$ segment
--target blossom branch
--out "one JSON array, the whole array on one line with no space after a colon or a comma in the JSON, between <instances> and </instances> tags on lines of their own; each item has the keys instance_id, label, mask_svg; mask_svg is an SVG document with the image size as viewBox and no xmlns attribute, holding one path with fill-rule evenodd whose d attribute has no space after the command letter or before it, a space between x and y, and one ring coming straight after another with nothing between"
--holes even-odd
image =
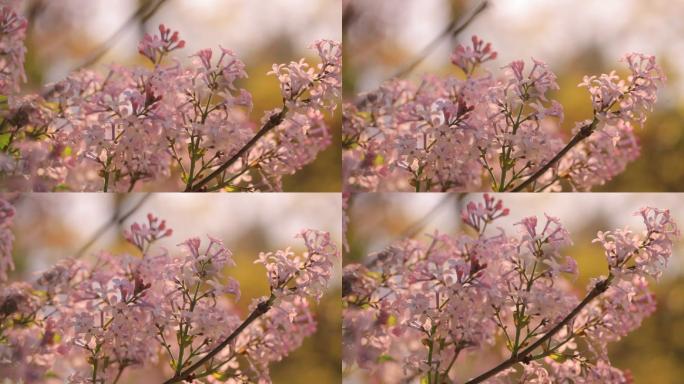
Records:
<instances>
[{"instance_id":1,"label":"blossom branch","mask_svg":"<svg viewBox=\"0 0 684 384\"><path fill-rule=\"evenodd\" d=\"M166 350L173 371L166 383L198 380L211 374L244 382L254 375L268 377L269 365L284 358L317 329L309 299L320 300L331 277L334 259L339 255L329 233L310 229L303 230L295 237L303 239L307 250L299 255L288 249L260 254L258 262L265 264L271 285L271 295L253 301L248 316L244 319L230 302L229 295L236 301L241 297L239 281L225 275L225 268L236 266L231 253L220 240L209 236L205 247L197 236L178 244L184 255L175 255L165 250L159 252L151 247L160 239L172 236L173 230L153 214L147 214L147 222L132 224L122 236L141 252L137 255L99 252L92 266L69 257L42 273L34 283L16 282L6 284L5 272L13 269L11 255L13 235L10 229L15 211L10 204L0 198L0 346L20 357L0 365L0 374L16 381L39 380L50 374L62 376L63 369L55 367L57 353L71 358L71 346L77 347L78 358L85 357L87 365L68 367L69 376L64 381L72 384L88 382L118 382L127 367L146 367ZM29 332L13 332L20 328ZM169 342L175 334L174 346Z\"/></svg>"},{"instance_id":2,"label":"blossom branch","mask_svg":"<svg viewBox=\"0 0 684 384\"><path fill-rule=\"evenodd\" d=\"M280 112L273 114L257 133L237 152L229 159L216 169L210 174L193 185L191 181L186 188L185 192L200 191L212 180L222 175L222 173L235 163L251 149L262 137L282 123L288 111L287 105Z\"/></svg>"},{"instance_id":3,"label":"blossom branch","mask_svg":"<svg viewBox=\"0 0 684 384\"><path fill-rule=\"evenodd\" d=\"M345 104L343 174L348 189L366 190L469 191L481 189L484 180L489 179L492 189L500 192L543 188L553 190L562 189L564 179L576 190L589 190L592 186L603 184L625 170L627 164L639 157L639 144L632 125L638 121L642 126L657 101L657 89L666 78L653 56L636 53L627 54L622 60L628 64L631 74L625 78L617 76L615 71L597 76L585 76L579 86L588 88L594 112L590 119L575 124L570 142L566 143L550 122L553 117L559 127L564 118L563 105L547 96L548 92L560 89L556 76L544 62L533 59L529 71L524 61L516 60L504 66L500 77L481 67L482 63L496 59L497 55L490 44L473 35L471 45L458 44L450 58L466 77L425 75L420 82L392 79L358 98L359 102Z\"/></svg>"},{"instance_id":4,"label":"blossom branch","mask_svg":"<svg viewBox=\"0 0 684 384\"><path fill-rule=\"evenodd\" d=\"M225 339L218 345L195 363L180 373L165 381L164 384L170 384L188 380L193 380L194 372L203 365L211 360L227 346L233 342L247 327L260 317L268 312L271 308L275 299L275 295L271 294L268 300L260 302L257 306L243 322Z\"/></svg>"},{"instance_id":5,"label":"blossom branch","mask_svg":"<svg viewBox=\"0 0 684 384\"><path fill-rule=\"evenodd\" d=\"M253 105L251 93L235 84L248 76L245 65L231 50L221 47L218 59L212 60L214 49L201 49L189 65L168 65L164 62L170 53L186 46L179 34L161 23L158 34L145 34L137 51L151 61L152 66L144 68L114 66L105 78L90 70L76 71L41 94L21 95L19 84L25 77L23 70L24 40L26 21L9 11L0 14L0 44L7 44L12 53L11 68L0 74L0 94L9 95L6 111L1 111L0 150L4 163L1 182L6 190L81 190L132 191L136 188L179 176L171 185L186 191L205 191L232 188L236 190L281 190L283 176L292 174L315 160L318 154L332 143L324 112L335 109L341 90L341 43L329 40L317 40L310 47L317 51L321 62L313 64L301 59L285 64L274 64L272 74L277 75L283 100L282 110L264 113L257 132L249 118ZM154 12L165 1L155 0L135 13L143 19ZM88 124L92 120L101 122L96 125Z\"/></svg>"},{"instance_id":6,"label":"blossom branch","mask_svg":"<svg viewBox=\"0 0 684 384\"><path fill-rule=\"evenodd\" d=\"M500 201L485 193L483 202L469 202L461 214L462 222L473 230L454 236L434 232L427 243L407 238L370 257L371 264L350 264L345 267L342 284L344 303L343 336L345 340L345 363L384 374L403 367L404 377L393 382L404 382L411 377L420 377L425 382L439 383L447 379L460 349L483 350L503 337L510 354L504 361L466 383L471 384L487 381L495 376L497 382L517 382L521 368L526 382L535 377L561 382L580 377L589 382L617 382L626 375L611 365L605 352L609 343L617 341L638 327L656 308L646 277L659 277L672 254L673 241L680 233L668 210L646 207L634 214L642 217L646 232L640 235L627 228L598 233L594 242L602 243L609 268L608 276L592 280L583 297L576 297L570 285L561 283L565 274L576 275L579 267L573 258L564 255L563 249L573 243L569 234L558 218L546 215L542 222L535 216L526 217L513 225L519 228L517 236L509 236L502 227L489 231L493 221L510 214ZM571 340L578 338L594 347L585 351ZM423 342L408 346L419 337ZM552 361L538 361L551 356Z\"/></svg>"},{"instance_id":7,"label":"blossom branch","mask_svg":"<svg viewBox=\"0 0 684 384\"><path fill-rule=\"evenodd\" d=\"M579 132L551 159L519 185L512 189L513 192L520 192L529 186L542 176L572 149L592 134L598 124L598 120L595 116L591 123L580 128Z\"/></svg>"},{"instance_id":8,"label":"blossom branch","mask_svg":"<svg viewBox=\"0 0 684 384\"><path fill-rule=\"evenodd\" d=\"M468 381L464 384L475 384L480 383L494 376L517 363L529 363L531 360L530 356L533 351L555 335L586 307L590 302L607 290L613 278L612 274L607 278L596 283L594 287L576 307L549 331L528 347L523 350L513 354L510 358L493 368L480 375Z\"/></svg>"}]
</instances>

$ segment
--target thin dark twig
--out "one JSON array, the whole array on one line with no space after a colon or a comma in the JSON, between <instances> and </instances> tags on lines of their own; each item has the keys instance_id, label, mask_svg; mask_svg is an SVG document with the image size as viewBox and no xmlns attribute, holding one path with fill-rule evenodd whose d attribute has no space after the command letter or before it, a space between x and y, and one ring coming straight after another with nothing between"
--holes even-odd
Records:
<instances>
[{"instance_id":1,"label":"thin dark twig","mask_svg":"<svg viewBox=\"0 0 684 384\"><path fill-rule=\"evenodd\" d=\"M358 18L358 13L354 7L354 5L350 2L345 5L343 9L342 20L342 28L343 32L347 32L350 25L354 23Z\"/></svg>"},{"instance_id":2,"label":"thin dark twig","mask_svg":"<svg viewBox=\"0 0 684 384\"><path fill-rule=\"evenodd\" d=\"M459 195L455 194L445 194L440 201L427 212L424 216L417 220L412 223L401 232L401 238L411 238L415 236L424 229L427 224L432 220L433 216L437 213L448 203L454 198Z\"/></svg>"},{"instance_id":3,"label":"thin dark twig","mask_svg":"<svg viewBox=\"0 0 684 384\"><path fill-rule=\"evenodd\" d=\"M534 182L559 161L569 151L592 134L598 123L598 119L594 118L590 124L583 126L577 134L567 143L565 147L531 176L514 188L513 187L512 192L520 192Z\"/></svg>"},{"instance_id":4,"label":"thin dark twig","mask_svg":"<svg viewBox=\"0 0 684 384\"><path fill-rule=\"evenodd\" d=\"M486 0L485 0L474 10L472 14L460 23L455 20L453 20L449 23L447 25L440 34L435 37L432 41L425 46L413 61L409 63L396 73L392 78L398 78L406 76L425 60L440 43L443 39L451 36L452 38L456 36L470 25L475 18L487 8L490 3Z\"/></svg>"},{"instance_id":5,"label":"thin dark twig","mask_svg":"<svg viewBox=\"0 0 684 384\"><path fill-rule=\"evenodd\" d=\"M410 238L414 237L433 219L435 214L439 211L449 202L453 199L460 199L464 195L458 194L444 194L440 201L434 206L424 215L419 219L413 222L402 231L399 238ZM366 267L371 268L375 265L378 260L376 256L365 261L364 264Z\"/></svg>"},{"instance_id":6,"label":"thin dark twig","mask_svg":"<svg viewBox=\"0 0 684 384\"><path fill-rule=\"evenodd\" d=\"M74 70L79 70L90 66L95 63L100 59L112 48L114 44L130 26L139 21L143 23L150 19L167 0L158 0L155 2L145 2L139 6L135 13L130 16L128 20L121 25L118 30L113 33L109 38L100 44L98 49L87 59Z\"/></svg>"},{"instance_id":7,"label":"thin dark twig","mask_svg":"<svg viewBox=\"0 0 684 384\"><path fill-rule=\"evenodd\" d=\"M594 287L576 307L562 320L555 326L540 338L528 347L514 355L505 361L495 367L471 380L464 383L466 384L478 384L492 377L517 363L525 363L530 361L529 356L533 351L556 334L574 318L585 307L595 298L607 290L612 280L612 274L609 277L598 282Z\"/></svg>"},{"instance_id":8,"label":"thin dark twig","mask_svg":"<svg viewBox=\"0 0 684 384\"><path fill-rule=\"evenodd\" d=\"M219 176L227 169L240 159L249 149L257 143L257 141L267 133L282 123L289 109L286 106L278 113L273 114L259 131L236 153L229 159L210 174L194 184L187 186L185 192L199 191L213 179Z\"/></svg>"},{"instance_id":9,"label":"thin dark twig","mask_svg":"<svg viewBox=\"0 0 684 384\"><path fill-rule=\"evenodd\" d=\"M132 207L129 210L122 214L118 211L113 214L111 218L98 229L82 247L75 253L74 258L79 258L83 256L89 247L93 245L102 235L108 231L110 227L116 224L121 224L142 207L142 205L153 195L147 193Z\"/></svg>"},{"instance_id":10,"label":"thin dark twig","mask_svg":"<svg viewBox=\"0 0 684 384\"><path fill-rule=\"evenodd\" d=\"M227 346L235 340L239 335L243 331L253 322L269 311L272 305L275 300L275 296L272 294L267 301L262 301L238 327L225 339L218 345L199 360L183 371L179 374L165 381L163 384L170 384L185 381L192 381L194 372L203 365L212 359Z\"/></svg>"}]
</instances>

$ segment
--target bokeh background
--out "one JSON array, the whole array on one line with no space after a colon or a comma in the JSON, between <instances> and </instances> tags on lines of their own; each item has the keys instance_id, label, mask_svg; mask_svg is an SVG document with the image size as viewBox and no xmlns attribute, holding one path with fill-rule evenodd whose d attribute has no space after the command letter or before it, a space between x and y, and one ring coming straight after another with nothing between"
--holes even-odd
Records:
<instances>
[{"instance_id":1,"label":"bokeh background","mask_svg":"<svg viewBox=\"0 0 684 384\"><path fill-rule=\"evenodd\" d=\"M488 0L486 10L478 15L470 25L454 39L445 38L408 77L416 78L427 72L445 74L458 72L449 61L450 53L459 42L469 43L471 35L475 34L492 43L499 56L495 63L488 63L493 71L519 58L529 62L532 57L547 62L557 75L561 90L552 95L565 107L564 131L568 133L576 121L584 120L592 114L587 89L575 87L585 74L600 74L617 68L624 74L624 66L617 61L625 54L633 51L656 55L668 78L668 82L659 92L659 101L644 129L636 129L642 145L642 154L638 160L630 164L625 172L595 191L684 191L684 75L684 0ZM421 55L421 51L451 22L464 19L485 0L345 0L343 5L344 47L344 81L345 99L350 100L357 93L373 89Z\"/></svg>"},{"instance_id":2,"label":"bokeh background","mask_svg":"<svg viewBox=\"0 0 684 384\"><path fill-rule=\"evenodd\" d=\"M153 194L123 223L113 225L83 253L83 260L88 262L98 250L108 250L115 254L134 251L121 236L122 230L135 222L146 222L145 216L150 212L167 221L167 225L175 231L172 237L161 240L160 244L172 252L177 251L176 245L188 237L209 235L223 240L226 247L233 252L236 266L226 272L241 283L242 297L237 305L246 317L251 298L268 295L268 282L263 266L252 264L260 252L281 249L290 246L297 252L305 250L294 237L301 229L308 228L329 231L334 241L340 245L341 233L341 199L339 194L322 193L242 194L178 194ZM94 233L114 216L128 213L146 195L137 193L125 195L95 194L23 194L12 198L17 211L14 228L16 238L14 256L17 270L11 274L11 279L34 281L38 272L47 268L58 260L75 255L92 237ZM304 345L279 363L272 365L272 378L274 383L340 383L341 340L340 265L337 265L327 294L313 307L318 324L317 332L305 340ZM143 370L130 370L122 379L122 383L161 382L163 378L156 368Z\"/></svg>"},{"instance_id":3,"label":"bokeh background","mask_svg":"<svg viewBox=\"0 0 684 384\"><path fill-rule=\"evenodd\" d=\"M182 61L190 60L189 56L204 48L218 49L219 45L233 50L245 63L249 77L241 85L253 94L254 104L252 120L258 122L265 111L280 106L282 102L276 77L266 75L273 63L285 63L305 58L317 63L316 53L307 47L317 39L330 39L341 41L341 0L115 0L26 0L25 13L29 20L26 68L29 82L24 89L37 91L43 84L60 80L70 72L88 62L104 47L108 48L106 55L86 67L104 72L111 63L130 65L147 65L144 58L137 53L137 45L145 32L156 32L160 23L180 32L180 37L186 41L186 48L173 54ZM337 111L327 119L333 130L333 144L318 156L317 160L295 175L284 178L284 191L340 191L340 158L339 131L341 123L341 113ZM109 39L121 29L121 33L114 39ZM133 17L140 10L139 17Z\"/></svg>"},{"instance_id":4,"label":"bokeh background","mask_svg":"<svg viewBox=\"0 0 684 384\"><path fill-rule=\"evenodd\" d=\"M640 217L632 216L633 212L644 206L670 209L680 227L684 227L684 194L671 194L562 193L558 194L492 194L511 210L510 215L496 222L510 234L515 233L512 224L527 216L548 214L559 218L569 231L574 243L564 251L578 261L579 276L574 283L578 295L584 295L590 278L607 273L605 258L601 245L591 243L599 230L610 230L627 226L638 232L643 228ZM427 233L440 232L454 234L461 230L460 211L470 201L482 201L482 194L413 194L388 193L384 194L357 194L352 197L349 210L350 222L347 236L351 251L344 256L343 264L363 261L369 253L381 250L393 242L413 233L420 239ZM633 374L635 383L680 384L684 375L684 256L684 241L676 244L666 272L658 282L652 282L651 289L658 303L657 311L637 330L610 347L610 356L614 365L622 369L629 369ZM460 363L457 370L471 377L483 371L482 366L489 367L498 361L482 362L474 357ZM344 382L350 384L366 382L357 368L344 373Z\"/></svg>"}]
</instances>

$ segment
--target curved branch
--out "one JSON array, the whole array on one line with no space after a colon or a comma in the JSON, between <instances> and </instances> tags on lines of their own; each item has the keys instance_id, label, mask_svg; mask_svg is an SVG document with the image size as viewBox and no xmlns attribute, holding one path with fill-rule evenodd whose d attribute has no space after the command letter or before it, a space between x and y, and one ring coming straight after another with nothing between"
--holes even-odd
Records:
<instances>
[{"instance_id":1,"label":"curved branch","mask_svg":"<svg viewBox=\"0 0 684 384\"><path fill-rule=\"evenodd\" d=\"M528 363L531 355L533 351L560 331L565 326L585 307L595 298L606 291L613 279L612 273L605 279L598 282L594 287L576 307L564 318L555 326L540 338L528 347L514 355L500 364L473 379L465 382L465 384L475 384L480 383L492 377L518 363Z\"/></svg>"}]
</instances>

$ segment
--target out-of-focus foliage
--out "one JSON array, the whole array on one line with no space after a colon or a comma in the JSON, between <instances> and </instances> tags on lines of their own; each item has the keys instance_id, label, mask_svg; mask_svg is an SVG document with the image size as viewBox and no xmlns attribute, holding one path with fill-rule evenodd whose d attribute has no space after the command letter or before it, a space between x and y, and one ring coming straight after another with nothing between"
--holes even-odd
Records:
<instances>
[{"instance_id":1,"label":"out-of-focus foliage","mask_svg":"<svg viewBox=\"0 0 684 384\"><path fill-rule=\"evenodd\" d=\"M660 206L671 209L677 221L684 222L684 194L563 194L550 196L541 194L497 194L512 210L507 222L513 223L525 216L540 215L546 211L568 225L574 244L565 250L566 254L576 259L579 267L579 275L574 284L578 292L584 292L590 278L607 274L605 258L601 245L591 243L598 231L623 226L636 206ZM684 248L681 240L675 247L666 275L650 285L657 302L656 312L645 320L642 326L622 340L611 346L610 355L613 366L632 372L635 383L679 384L684 376L684 314L684 257L681 252ZM448 233L460 231L460 209L467 201L479 199L479 195L454 195L446 200L444 194L367 194L352 195L349 212L350 218L347 235L351 251L344 255L343 264L361 262L370 253L378 251L404 236L409 228L423 228L415 237L420 239L436 230ZM500 357L492 353L489 365L494 366L500 362ZM344 382L355 383L359 382L346 376ZM513 230L511 225L505 224L507 230ZM466 372L475 375L482 372Z\"/></svg>"}]
</instances>

